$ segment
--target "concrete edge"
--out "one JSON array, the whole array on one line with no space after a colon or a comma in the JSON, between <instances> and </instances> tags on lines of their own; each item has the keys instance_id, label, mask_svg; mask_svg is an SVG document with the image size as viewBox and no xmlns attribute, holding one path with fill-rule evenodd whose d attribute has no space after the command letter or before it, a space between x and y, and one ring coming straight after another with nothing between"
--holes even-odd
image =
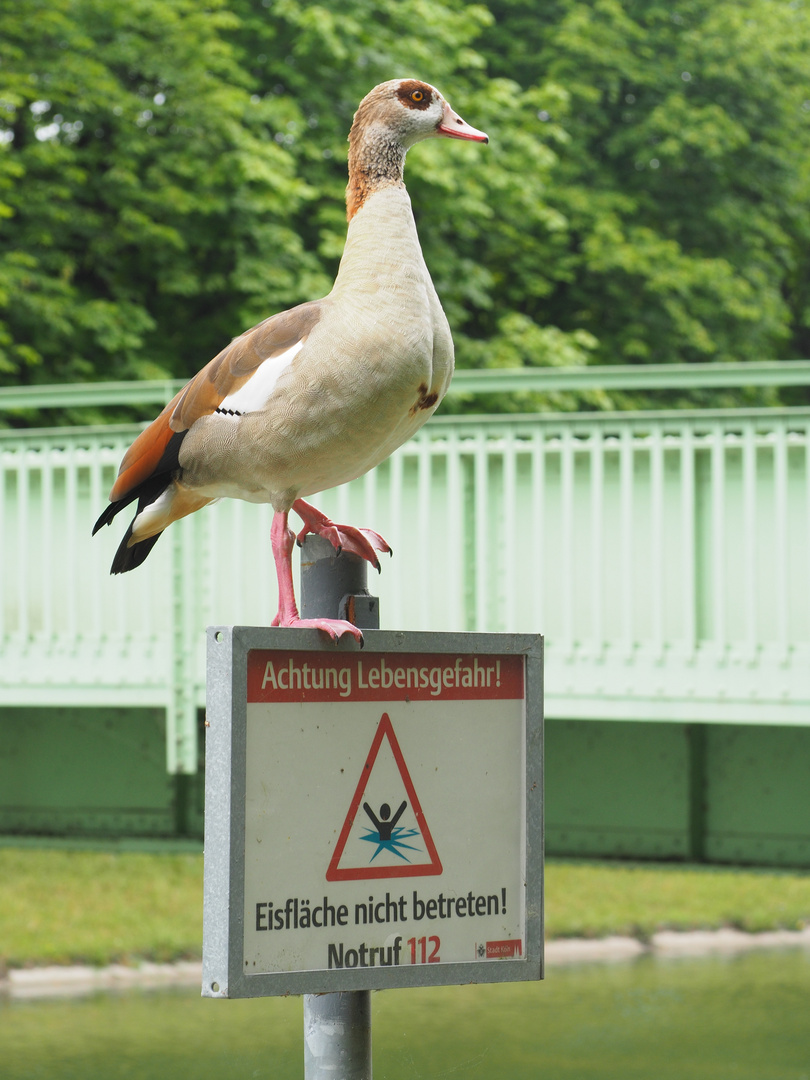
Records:
<instances>
[{"instance_id":1,"label":"concrete edge","mask_svg":"<svg viewBox=\"0 0 810 1080\"><path fill-rule=\"evenodd\" d=\"M195 960L174 963L160 964L144 962L136 966L112 965L104 967L93 967L89 965L60 966L56 965L21 969L9 969L0 980L0 993L15 999L32 999L46 997L69 997L86 995L101 991L115 991L131 989L152 989L201 985L202 965Z\"/></svg>"},{"instance_id":2,"label":"concrete edge","mask_svg":"<svg viewBox=\"0 0 810 1080\"><path fill-rule=\"evenodd\" d=\"M660 931L654 935L648 944L634 938L614 936L600 939L558 939L545 943L545 957L547 965L553 966L577 963L628 960L644 955L667 958L731 954L755 949L810 948L810 925L796 931L784 930L755 933L748 933L731 928L723 928L716 930L678 931Z\"/></svg>"},{"instance_id":3,"label":"concrete edge","mask_svg":"<svg viewBox=\"0 0 810 1080\"><path fill-rule=\"evenodd\" d=\"M646 954L661 958L693 957L734 954L755 949L810 948L810 924L799 931L781 930L752 934L729 928L690 932L660 931L647 943L628 937L614 936L598 939L556 939L545 943L545 959L547 967L634 960ZM103 991L142 990L202 986L202 964L198 961L185 961L172 964L143 963L133 967L118 965L96 968L88 965L39 967L24 969L10 969L0 977L0 993L15 1000L81 996Z\"/></svg>"}]
</instances>

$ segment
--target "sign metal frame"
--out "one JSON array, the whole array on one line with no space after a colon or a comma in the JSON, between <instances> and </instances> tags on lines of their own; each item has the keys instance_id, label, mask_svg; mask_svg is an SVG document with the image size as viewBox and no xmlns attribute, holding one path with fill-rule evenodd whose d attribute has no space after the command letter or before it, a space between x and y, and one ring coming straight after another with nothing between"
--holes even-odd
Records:
<instances>
[{"instance_id":1,"label":"sign metal frame","mask_svg":"<svg viewBox=\"0 0 810 1080\"><path fill-rule=\"evenodd\" d=\"M522 656L525 663L525 778L525 849L523 856L525 899L525 955L518 957L439 963L246 974L243 969L244 941L247 690L248 653L253 649L323 653L326 649L318 631L237 626L212 626L207 629L207 710L205 788L205 839L202 997L239 998L483 982L525 981L543 979L543 639L541 635L380 631L366 630L364 656L398 653L504 655ZM330 652L354 652L358 645L345 639L336 646L326 646Z\"/></svg>"}]
</instances>

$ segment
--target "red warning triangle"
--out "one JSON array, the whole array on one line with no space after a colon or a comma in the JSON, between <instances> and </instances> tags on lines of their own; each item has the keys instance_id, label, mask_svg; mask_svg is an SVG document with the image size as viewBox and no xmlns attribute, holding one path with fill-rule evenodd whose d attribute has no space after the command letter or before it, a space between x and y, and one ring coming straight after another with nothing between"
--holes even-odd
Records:
<instances>
[{"instance_id":1,"label":"red warning triangle","mask_svg":"<svg viewBox=\"0 0 810 1080\"><path fill-rule=\"evenodd\" d=\"M381 718L328 868L326 874L327 881L356 880L437 875L442 873L442 865L388 714L384 713ZM387 741L407 796L390 820L390 807L384 804L380 809L380 821L367 802L363 801L383 740ZM345 860L352 865L340 866L346 846L362 806L376 830L366 827L366 834L361 839L370 841L368 862L354 857ZM429 861L410 862L411 852L418 849L415 844L399 839L404 835L410 841L420 835ZM409 809L410 817L415 817L416 829L407 830L395 828L399 817ZM397 860L392 864L374 865L373 859L384 849Z\"/></svg>"}]
</instances>

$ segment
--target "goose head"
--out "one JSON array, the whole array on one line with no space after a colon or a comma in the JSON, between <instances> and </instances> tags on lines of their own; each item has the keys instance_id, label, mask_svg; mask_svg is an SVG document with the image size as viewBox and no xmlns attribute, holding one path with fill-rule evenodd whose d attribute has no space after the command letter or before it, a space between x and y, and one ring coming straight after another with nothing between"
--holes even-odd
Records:
<instances>
[{"instance_id":1,"label":"goose head","mask_svg":"<svg viewBox=\"0 0 810 1080\"><path fill-rule=\"evenodd\" d=\"M458 115L435 87L415 79L400 79L378 84L361 102L355 115L349 141L378 137L396 141L405 151L422 139L434 137L450 137L488 143L486 134L470 126Z\"/></svg>"},{"instance_id":2,"label":"goose head","mask_svg":"<svg viewBox=\"0 0 810 1080\"><path fill-rule=\"evenodd\" d=\"M405 153L416 143L429 138L443 137L488 143L488 136L468 124L458 115L435 87L416 79L397 79L379 84L362 100L355 114L349 137L349 186L347 190L348 215L350 219L369 194L385 186L402 183Z\"/></svg>"}]
</instances>

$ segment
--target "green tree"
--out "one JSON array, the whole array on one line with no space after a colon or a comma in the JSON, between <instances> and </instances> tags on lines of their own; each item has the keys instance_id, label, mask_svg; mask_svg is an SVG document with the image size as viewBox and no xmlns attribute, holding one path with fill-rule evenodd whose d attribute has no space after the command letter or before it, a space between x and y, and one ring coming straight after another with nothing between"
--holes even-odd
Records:
<instances>
[{"instance_id":1,"label":"green tree","mask_svg":"<svg viewBox=\"0 0 810 1080\"><path fill-rule=\"evenodd\" d=\"M3 58L0 115L0 174L6 215L0 229L0 375L6 382L185 375L197 369L236 332L274 311L328 291L345 239L346 138L356 104L374 83L398 75L422 76L437 84L473 123L492 130L493 151L441 142L419 147L407 173L428 262L455 329L460 365L583 361L593 343L587 332L563 333L537 320L552 277L536 272L538 261L552 264L559 215L545 204L545 187L556 158L546 145L565 134L537 119L537 91L524 92L510 79L489 79L473 42L493 23L486 7L449 0L347 0L338 7L284 1L220 0L202 12L193 1L31 0L25 20L16 6L0 6L0 48Z\"/></svg>"},{"instance_id":2,"label":"green tree","mask_svg":"<svg viewBox=\"0 0 810 1080\"><path fill-rule=\"evenodd\" d=\"M523 88L559 86L564 97L544 109L549 121L559 120L570 138L557 146L558 159L547 201L564 222L552 293L547 298L544 317L568 332L582 328L599 338L595 358L602 362L652 362L756 359L802 355L808 352L807 307L800 284L806 277L807 228L798 224L808 171L808 125L810 118L806 73L810 34L806 5L762 0L686 0L675 5L641 0L562 0L542 5L524 0L496 0L490 5L497 22L484 47L492 72L510 72Z\"/></svg>"},{"instance_id":3,"label":"green tree","mask_svg":"<svg viewBox=\"0 0 810 1080\"><path fill-rule=\"evenodd\" d=\"M203 7L191 0L0 0L0 380L7 383L192 374L239 330L280 309L328 291L345 239L346 137L356 103L377 81L415 75L436 84L467 119L491 134L489 148L434 142L416 148L406 173L425 254L453 327L459 366L724 360L802 355L810 351L809 229L803 209L809 186L806 69L810 30L804 5L757 0L683 0L675 8L655 0L492 0L487 6L454 0L212 0ZM621 401L617 396L516 397L507 407L604 407Z\"/></svg>"},{"instance_id":4,"label":"green tree","mask_svg":"<svg viewBox=\"0 0 810 1080\"><path fill-rule=\"evenodd\" d=\"M223 34L235 19L220 2L201 9L195 0L27 0L24 16L16 3L0 8L0 46L3 62L0 95L0 196L4 205L0 236L0 369L7 382L150 377L188 372L235 333L256 292L282 306L321 274L317 259L307 254L288 217L310 193L296 175L294 161L284 147L266 136L267 119Z\"/></svg>"}]
</instances>

